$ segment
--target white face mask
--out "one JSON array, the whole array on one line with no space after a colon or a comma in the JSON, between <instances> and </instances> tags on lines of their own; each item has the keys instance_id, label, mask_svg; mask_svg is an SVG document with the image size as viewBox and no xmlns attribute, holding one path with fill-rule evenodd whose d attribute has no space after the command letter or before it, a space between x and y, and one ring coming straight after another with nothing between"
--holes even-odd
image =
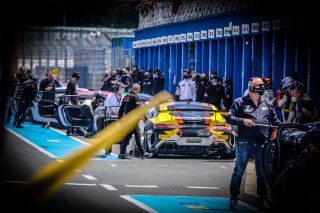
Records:
<instances>
[{"instance_id":1,"label":"white face mask","mask_svg":"<svg viewBox=\"0 0 320 213\"><path fill-rule=\"evenodd\" d=\"M293 96L292 98L291 96L291 101L294 102L298 101L297 100L297 98Z\"/></svg>"},{"instance_id":2,"label":"white face mask","mask_svg":"<svg viewBox=\"0 0 320 213\"><path fill-rule=\"evenodd\" d=\"M215 86L218 85L218 82L213 82L211 83Z\"/></svg>"}]
</instances>

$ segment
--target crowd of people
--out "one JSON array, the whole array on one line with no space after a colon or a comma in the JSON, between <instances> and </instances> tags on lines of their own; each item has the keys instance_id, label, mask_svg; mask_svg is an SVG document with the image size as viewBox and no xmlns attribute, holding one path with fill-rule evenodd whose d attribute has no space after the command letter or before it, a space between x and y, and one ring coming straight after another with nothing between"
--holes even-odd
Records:
<instances>
[{"instance_id":1,"label":"crowd of people","mask_svg":"<svg viewBox=\"0 0 320 213\"><path fill-rule=\"evenodd\" d=\"M133 66L130 71L130 67L127 66L123 68L118 68L117 70L113 70L110 72L107 71L101 80L102 84L101 91L107 91L114 92L116 83L122 83L125 87L125 91L128 93L133 84L138 83L141 87L141 92L150 95L154 95L163 90L164 90L164 86L165 80L164 76L157 67L153 70L150 69L146 71L142 68L139 70L137 66Z\"/></svg>"},{"instance_id":2,"label":"crowd of people","mask_svg":"<svg viewBox=\"0 0 320 213\"><path fill-rule=\"evenodd\" d=\"M223 110L227 111L230 107L233 100L233 88L232 79L227 79L229 80L224 81L217 76L217 72L212 72L210 75L210 81L205 73L200 74L194 71L191 72L187 69L183 69L183 79L179 83L176 88L175 96L177 101L193 101L209 103L214 105L219 110Z\"/></svg>"},{"instance_id":3,"label":"crowd of people","mask_svg":"<svg viewBox=\"0 0 320 213\"><path fill-rule=\"evenodd\" d=\"M232 78L224 81L214 72L210 73L210 81L205 73L200 74L186 69L183 72L183 78L176 87L175 95L176 101L212 103L218 110L230 111L226 116L227 123L238 126L236 153L236 163L230 185L230 203L229 208L232 210L236 209L240 192L241 181L249 159L254 156L257 175L257 192L262 209L269 209L269 204L267 198L266 178L262 168L262 151L270 135L269 129L258 125L278 125L282 123L296 123L303 124L318 121L317 109L309 96L306 92L304 86L298 79L296 73L291 76L285 77L280 81L279 88L275 96L273 81L268 77L253 77L249 79L247 89L241 97L233 99L233 85ZM155 95L164 89L165 76L157 69L144 71L141 67L140 71L137 66L133 66L131 71L129 67L106 72L102 80L101 91L110 91L109 95L105 97L98 93L93 97L82 102L81 113L91 120L84 136L90 138L93 134L93 113L99 104L104 101L104 106L109 106L107 114L125 119L125 115L140 105L140 100L137 94L141 92L151 95ZM32 76L32 71L21 67L12 82L7 116L8 123L12 114L10 104L16 97L20 98L19 106L14 118L13 125L18 128L23 128L22 124L26 118L38 91L55 92L55 88L62 85L55 77L51 70L46 71L46 78L42 79L38 85L38 79ZM142 158L152 156L146 152L141 144L139 132L135 129L133 131L125 135L122 141L118 158L123 159L129 159L126 150L132 136L134 136L139 153ZM66 94L68 98L67 104L74 105L80 104L77 99L77 82L80 77L79 72L75 71L67 85ZM67 127L67 135L76 135L77 128Z\"/></svg>"},{"instance_id":4,"label":"crowd of people","mask_svg":"<svg viewBox=\"0 0 320 213\"><path fill-rule=\"evenodd\" d=\"M285 77L280 81L278 91L274 94L274 86L272 80L268 77L262 77L265 87L262 98L275 108L278 116L281 121L285 123L306 123L318 120L318 112L313 102L304 89L304 85L298 81L296 72L291 76ZM211 72L209 79L206 73L198 73L194 71L190 72L187 68L182 71L183 79L176 85L175 97L176 101L193 101L209 103L214 105L218 110L229 111L233 101L233 83L231 77L223 82L222 78L217 76L217 72ZM131 68L127 66L126 67L106 72L101 80L101 91L108 91L112 93L106 100L106 104L116 104L120 106L122 100L123 92L130 92L133 84L139 84L142 93L153 95L164 89L165 78L158 68L146 70L145 72L143 68L139 69L136 65ZM40 81L38 86L38 79L34 77L32 71L21 66L12 82L9 97L9 105L15 97L20 97L22 105L20 111L15 116L14 125L19 128L29 110L37 90L55 93L55 88L62 85L56 78L51 69L44 73L46 77ZM75 71L67 85L66 95L70 96L68 104L78 104L76 97L77 93L77 82L80 77L80 73ZM9 106L7 121L9 122L12 113ZM68 129L68 134L77 134L72 129ZM248 90L244 92L243 96L248 96ZM90 130L88 135L93 134ZM251 80L249 78L249 85Z\"/></svg>"}]
</instances>

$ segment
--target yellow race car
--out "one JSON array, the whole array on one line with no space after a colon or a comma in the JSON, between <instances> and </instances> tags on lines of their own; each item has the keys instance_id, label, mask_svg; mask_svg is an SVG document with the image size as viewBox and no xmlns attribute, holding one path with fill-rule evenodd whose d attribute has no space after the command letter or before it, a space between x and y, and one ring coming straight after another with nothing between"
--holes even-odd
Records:
<instances>
[{"instance_id":1,"label":"yellow race car","mask_svg":"<svg viewBox=\"0 0 320 213\"><path fill-rule=\"evenodd\" d=\"M156 108L151 109L147 114L147 120L144 129L144 147L146 151L153 153L153 156L162 155L187 155L214 156L224 158L235 158L235 133L232 129L231 125L227 124L223 116L222 115L227 113L218 111L216 107L208 103L190 102L167 102L160 105Z\"/></svg>"}]
</instances>

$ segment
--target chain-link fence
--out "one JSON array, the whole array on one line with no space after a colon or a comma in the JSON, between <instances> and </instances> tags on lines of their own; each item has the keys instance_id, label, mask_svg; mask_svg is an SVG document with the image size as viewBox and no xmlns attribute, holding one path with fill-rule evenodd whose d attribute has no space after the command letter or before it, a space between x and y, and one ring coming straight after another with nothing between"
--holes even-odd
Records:
<instances>
[{"instance_id":1,"label":"chain-link fence","mask_svg":"<svg viewBox=\"0 0 320 213\"><path fill-rule=\"evenodd\" d=\"M80 72L81 77L78 86L98 90L101 86L101 79L104 73L105 67L112 67L111 61L112 47L112 38L133 37L133 29L96 28L59 27L27 27L19 30L19 44L18 67L23 66L34 71L34 76L40 79L45 78L45 74L47 70L58 69L60 74L57 77L61 83L67 83L71 77L72 72L76 70ZM115 60L113 63L117 63Z\"/></svg>"}]
</instances>

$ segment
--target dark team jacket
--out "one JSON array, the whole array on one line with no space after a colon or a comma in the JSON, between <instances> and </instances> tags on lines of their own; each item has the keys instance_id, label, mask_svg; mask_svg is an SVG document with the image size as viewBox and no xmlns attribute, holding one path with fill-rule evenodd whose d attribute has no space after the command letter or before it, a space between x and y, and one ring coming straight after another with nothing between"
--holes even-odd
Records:
<instances>
[{"instance_id":1,"label":"dark team jacket","mask_svg":"<svg viewBox=\"0 0 320 213\"><path fill-rule=\"evenodd\" d=\"M75 81L70 80L68 83L66 91L66 95L77 95L77 85ZM69 99L72 103L72 104L76 105L77 103L77 97L70 97Z\"/></svg>"},{"instance_id":2,"label":"dark team jacket","mask_svg":"<svg viewBox=\"0 0 320 213\"><path fill-rule=\"evenodd\" d=\"M141 104L140 100L137 95L133 92L131 90L130 94L125 95L120 106L118 113L119 118L125 115L135 108Z\"/></svg>"},{"instance_id":3,"label":"dark team jacket","mask_svg":"<svg viewBox=\"0 0 320 213\"><path fill-rule=\"evenodd\" d=\"M21 97L21 103L23 103L29 105L30 105L35 98L36 95L38 91L38 87L36 86L37 87L32 87L32 86L30 83L24 90Z\"/></svg>"},{"instance_id":4,"label":"dark team jacket","mask_svg":"<svg viewBox=\"0 0 320 213\"><path fill-rule=\"evenodd\" d=\"M154 95L163 90L164 90L165 79L163 74L161 73L158 75L153 75L153 93Z\"/></svg>"},{"instance_id":5,"label":"dark team jacket","mask_svg":"<svg viewBox=\"0 0 320 213\"><path fill-rule=\"evenodd\" d=\"M222 98L223 100L225 95L224 93L224 89L221 85L217 85L209 84L206 89L206 91L207 97L204 97L204 102L210 103L212 104L218 108L220 108Z\"/></svg>"},{"instance_id":6,"label":"dark team jacket","mask_svg":"<svg viewBox=\"0 0 320 213\"><path fill-rule=\"evenodd\" d=\"M53 87L50 91L53 92L55 92L55 88L58 87L62 86L61 85L56 79L50 81L46 78L42 80L41 81L39 87L39 91L48 91L44 89L47 88L49 85Z\"/></svg>"},{"instance_id":7,"label":"dark team jacket","mask_svg":"<svg viewBox=\"0 0 320 213\"><path fill-rule=\"evenodd\" d=\"M102 91L108 91L113 92L114 90L114 84L110 83L113 81L117 80L116 77L111 75L111 76L108 77L104 82L101 88Z\"/></svg>"},{"instance_id":8,"label":"dark team jacket","mask_svg":"<svg viewBox=\"0 0 320 213\"><path fill-rule=\"evenodd\" d=\"M315 116L316 113L315 112L314 106L310 97L305 93L303 93L297 100L297 122L301 124L314 122L314 120L313 120L307 116L302 112L303 107L304 108L310 112L312 116Z\"/></svg>"},{"instance_id":9,"label":"dark team jacket","mask_svg":"<svg viewBox=\"0 0 320 213\"><path fill-rule=\"evenodd\" d=\"M145 78L143 81L142 86L142 92L146 94L152 95L153 85L153 80L150 76L149 78Z\"/></svg>"},{"instance_id":10,"label":"dark team jacket","mask_svg":"<svg viewBox=\"0 0 320 213\"><path fill-rule=\"evenodd\" d=\"M269 128L265 127L248 127L244 125L244 120L245 118L253 120L257 124L261 124L270 125L268 124L276 125L280 125L280 122L277 117L274 108L265 101L260 100L257 106L253 102L249 96L240 97L235 99L229 111L231 113L225 117L228 124L234 125L238 125L238 136L239 140L256 141L254 142L263 143L268 139L269 135Z\"/></svg>"}]
</instances>

